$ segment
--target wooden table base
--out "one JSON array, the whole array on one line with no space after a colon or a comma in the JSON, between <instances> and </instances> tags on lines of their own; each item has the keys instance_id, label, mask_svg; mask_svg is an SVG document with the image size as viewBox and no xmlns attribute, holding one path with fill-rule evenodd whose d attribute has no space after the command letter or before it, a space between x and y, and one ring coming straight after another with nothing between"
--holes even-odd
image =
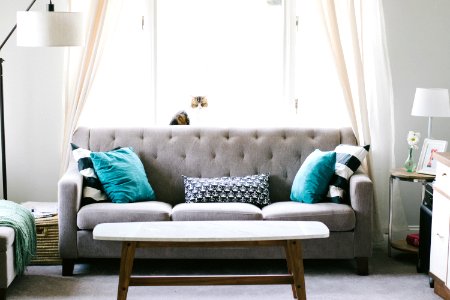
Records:
<instances>
[{"instance_id":1,"label":"wooden table base","mask_svg":"<svg viewBox=\"0 0 450 300\"><path fill-rule=\"evenodd\" d=\"M290 284L292 288L293 297L302 300L306 299L303 262L302 255L302 248L300 240L291 240L281 241L249 241L227 242L136 242L126 241L122 242L122 254L121 259L117 300L126 300L129 286L169 286L192 285L242 285L265 284ZM188 246L215 247L237 247L260 246L283 246L285 250L288 270L288 274L247 275L223 275L201 276L131 276L136 248L153 247L190 247Z\"/></svg>"}]
</instances>

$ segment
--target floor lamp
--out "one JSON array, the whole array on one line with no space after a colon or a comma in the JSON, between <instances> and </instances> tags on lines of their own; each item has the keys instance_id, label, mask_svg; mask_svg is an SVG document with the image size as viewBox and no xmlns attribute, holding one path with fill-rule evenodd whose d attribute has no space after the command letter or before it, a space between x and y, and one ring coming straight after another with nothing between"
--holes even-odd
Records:
<instances>
[{"instance_id":1,"label":"floor lamp","mask_svg":"<svg viewBox=\"0 0 450 300\"><path fill-rule=\"evenodd\" d=\"M84 42L84 32L82 24L82 14L71 12L55 12L52 0L48 5L48 11L29 11L37 0L33 0L26 10L17 12L17 23L10 31L0 46L0 51L17 28L17 45L29 47L50 47L73 46L81 46ZM7 184L5 142L4 102L3 77L3 60L0 56L0 132L2 159L3 199L7 199Z\"/></svg>"},{"instance_id":2,"label":"floor lamp","mask_svg":"<svg viewBox=\"0 0 450 300\"><path fill-rule=\"evenodd\" d=\"M428 138L431 138L432 128L432 117L450 117L450 109L449 94L448 89L436 88L417 88L414 99L411 115L414 116L421 116L428 117Z\"/></svg>"}]
</instances>

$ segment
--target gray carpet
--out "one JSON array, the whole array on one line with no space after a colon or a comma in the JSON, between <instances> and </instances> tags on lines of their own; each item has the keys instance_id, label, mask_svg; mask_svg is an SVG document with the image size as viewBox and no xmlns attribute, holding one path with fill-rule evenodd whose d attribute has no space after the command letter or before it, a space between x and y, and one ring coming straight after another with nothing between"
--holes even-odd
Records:
<instances>
[{"instance_id":1,"label":"gray carpet","mask_svg":"<svg viewBox=\"0 0 450 300\"><path fill-rule=\"evenodd\" d=\"M370 276L359 276L355 274L355 265L353 260L305 260L305 281L308 300L332 299L341 300L358 299L371 300L390 299L415 300L440 299L428 285L428 276L416 272L416 259L414 255L396 252L389 258L384 247L375 248L374 256L370 261ZM44 300L57 299L88 299L103 300L116 298L119 264L118 260L91 262L76 265L74 277L61 277L61 266L29 266L24 276L15 279L8 290L7 300L22 299ZM144 299L167 300L181 299L185 300L222 299L242 300L247 299L293 299L290 286L286 285L270 285L265 286L206 286L194 287L190 286L170 287L129 287L128 300L140 300ZM151 269L151 274L195 274L203 272L210 274L229 274L236 272L243 274L253 273L262 274L267 270L271 272L285 273L285 262L278 260L231 261L161 261L155 260L135 262L134 274L145 274Z\"/></svg>"}]
</instances>

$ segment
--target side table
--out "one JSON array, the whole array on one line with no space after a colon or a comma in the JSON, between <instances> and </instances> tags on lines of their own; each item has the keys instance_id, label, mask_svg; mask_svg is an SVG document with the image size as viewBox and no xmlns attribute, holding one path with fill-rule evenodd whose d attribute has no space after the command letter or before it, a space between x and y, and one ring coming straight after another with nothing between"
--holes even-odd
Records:
<instances>
[{"instance_id":1,"label":"side table","mask_svg":"<svg viewBox=\"0 0 450 300\"><path fill-rule=\"evenodd\" d=\"M435 176L433 175L422 174L414 172L408 172L402 168L397 168L390 170L389 189L389 208L388 243L388 256L391 257L391 248L406 252L414 253L418 253L418 248L407 244L405 239L401 240L392 241L392 231L393 209L393 186L394 180L405 181L407 182L420 183L422 184L422 200L425 192L425 184L434 180Z\"/></svg>"}]
</instances>

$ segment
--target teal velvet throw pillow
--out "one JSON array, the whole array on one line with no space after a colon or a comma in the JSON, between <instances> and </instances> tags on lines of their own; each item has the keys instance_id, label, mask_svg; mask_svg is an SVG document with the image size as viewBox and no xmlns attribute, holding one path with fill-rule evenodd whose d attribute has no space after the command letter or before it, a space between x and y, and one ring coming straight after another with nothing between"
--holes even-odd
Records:
<instances>
[{"instance_id":1,"label":"teal velvet throw pillow","mask_svg":"<svg viewBox=\"0 0 450 300\"><path fill-rule=\"evenodd\" d=\"M91 152L90 156L92 160L95 171L108 197L112 202L119 203L125 203L155 200L155 194L151 186L148 181L143 165L138 156L133 152L132 148L128 147L106 152Z\"/></svg>"},{"instance_id":2,"label":"teal velvet throw pillow","mask_svg":"<svg viewBox=\"0 0 450 300\"><path fill-rule=\"evenodd\" d=\"M316 203L325 199L327 194L329 183L334 173L336 160L336 152L332 151L324 152L317 149L309 155L303 163L295 176L292 187L290 196L291 200L306 203Z\"/></svg>"}]
</instances>

